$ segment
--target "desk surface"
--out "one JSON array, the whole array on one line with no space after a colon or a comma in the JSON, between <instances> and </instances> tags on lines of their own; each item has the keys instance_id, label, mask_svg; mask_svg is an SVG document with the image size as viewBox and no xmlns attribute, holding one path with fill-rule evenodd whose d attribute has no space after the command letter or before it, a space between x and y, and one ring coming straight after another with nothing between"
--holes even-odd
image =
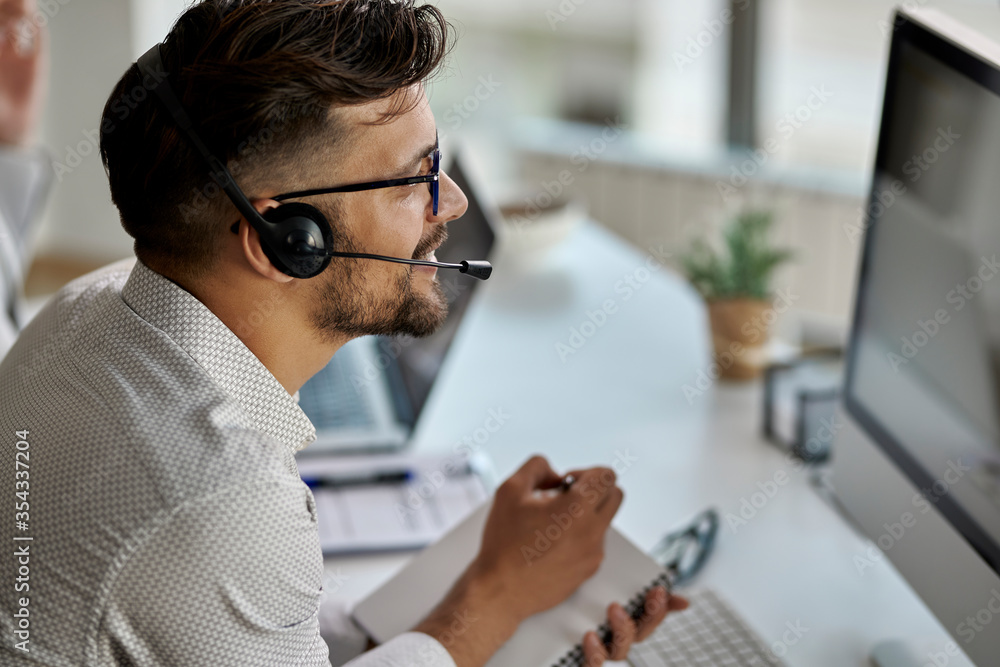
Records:
<instances>
[{"instance_id":1,"label":"desk surface","mask_svg":"<svg viewBox=\"0 0 1000 667\"><path fill-rule=\"evenodd\" d=\"M615 520L618 527L642 548L651 548L664 533L711 505L723 516L716 552L695 584L715 587L790 666L865 666L871 645L880 639L941 636L945 631L884 557L873 561L870 542L860 536L810 487L807 476L760 436L761 397L760 383L713 386L701 396L685 396L684 385L696 386L699 371L708 371L711 362L705 308L684 280L664 267L649 272L646 255L594 224L584 225L533 269L508 252L497 258L494 275L477 296L432 393L415 440L414 453L446 454L457 450L464 439L490 456L501 480L535 452L546 455L557 470L615 463L626 498ZM358 600L400 568L410 556L396 555L326 559L328 572L339 575L338 598ZM485 430L491 409L506 417L493 434ZM743 525L725 520L741 514L750 517ZM873 564L859 572L859 557ZM746 507L753 502L760 506L752 517ZM570 341L574 327L582 336Z\"/></svg>"}]
</instances>

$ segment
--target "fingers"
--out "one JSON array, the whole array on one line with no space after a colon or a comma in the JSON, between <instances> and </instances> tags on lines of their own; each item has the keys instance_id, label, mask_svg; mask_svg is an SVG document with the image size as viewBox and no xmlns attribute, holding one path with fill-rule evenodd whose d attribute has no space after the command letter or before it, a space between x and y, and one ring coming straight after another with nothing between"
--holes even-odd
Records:
<instances>
[{"instance_id":1,"label":"fingers","mask_svg":"<svg viewBox=\"0 0 1000 667\"><path fill-rule=\"evenodd\" d=\"M630 649L636 638L637 628L635 623L629 616L621 604L614 603L608 607L608 617L612 632L611 644L606 646L608 658L612 660L625 660Z\"/></svg>"},{"instance_id":2,"label":"fingers","mask_svg":"<svg viewBox=\"0 0 1000 667\"><path fill-rule=\"evenodd\" d=\"M24 21L28 20L35 12L34 3L26 0L0 0L0 29L6 29L12 32L20 28L20 24Z\"/></svg>"},{"instance_id":3,"label":"fingers","mask_svg":"<svg viewBox=\"0 0 1000 667\"><path fill-rule=\"evenodd\" d=\"M0 21L10 18L20 18L26 15L33 9L34 3L27 0L0 0Z\"/></svg>"},{"instance_id":4,"label":"fingers","mask_svg":"<svg viewBox=\"0 0 1000 667\"><path fill-rule=\"evenodd\" d=\"M625 660L632 645L636 639L637 626L621 605L616 602L608 606L608 618L611 631L611 638L609 643L605 645L599 639L595 633L590 632L585 635L583 645L586 666L601 665L606 660Z\"/></svg>"},{"instance_id":5,"label":"fingers","mask_svg":"<svg viewBox=\"0 0 1000 667\"><path fill-rule=\"evenodd\" d=\"M614 470L607 468L594 468L585 470L573 471L569 473L577 479L570 490L574 501L580 502L601 517L605 522L609 523L621 505L624 495L621 489L616 486L616 476Z\"/></svg>"},{"instance_id":6,"label":"fingers","mask_svg":"<svg viewBox=\"0 0 1000 667\"><path fill-rule=\"evenodd\" d=\"M679 605L683 603L683 607L677 605L676 609L685 608L687 604L685 599L678 596L669 596L665 588L658 585L648 592L645 599L643 614L637 624L636 641L642 641L649 637L672 609L672 604Z\"/></svg>"},{"instance_id":7,"label":"fingers","mask_svg":"<svg viewBox=\"0 0 1000 667\"><path fill-rule=\"evenodd\" d=\"M606 496L608 491L616 485L617 478L613 469L602 467L589 468L591 469L569 471L567 475L573 475L575 479L572 490L580 495L589 495L595 497L595 504L597 499Z\"/></svg>"},{"instance_id":8,"label":"fingers","mask_svg":"<svg viewBox=\"0 0 1000 667\"><path fill-rule=\"evenodd\" d=\"M595 507L595 512L599 515L603 516L609 524L622 504L624 496L624 492L619 487L615 486L610 488L605 496Z\"/></svg>"},{"instance_id":9,"label":"fingers","mask_svg":"<svg viewBox=\"0 0 1000 667\"><path fill-rule=\"evenodd\" d=\"M561 484L562 478L551 467L544 457L536 455L527 460L518 471L514 473L508 481L521 491L552 488Z\"/></svg>"},{"instance_id":10,"label":"fingers","mask_svg":"<svg viewBox=\"0 0 1000 667\"><path fill-rule=\"evenodd\" d=\"M570 471L565 475L574 477L574 482L569 488L565 499L567 503L579 503L581 507L590 508L604 523L609 524L623 502L624 493L616 484L617 479L614 470L604 467ZM541 456L534 456L524 463L521 468L504 483L510 490L519 495L529 491L552 490L560 487L565 477L556 473L545 458Z\"/></svg>"},{"instance_id":11,"label":"fingers","mask_svg":"<svg viewBox=\"0 0 1000 667\"><path fill-rule=\"evenodd\" d=\"M569 473L562 475L557 474L553 477L548 478L538 483L535 490L562 490L564 483L569 475ZM575 478L571 482L575 483Z\"/></svg>"},{"instance_id":12,"label":"fingers","mask_svg":"<svg viewBox=\"0 0 1000 667\"><path fill-rule=\"evenodd\" d=\"M5 57L15 57L22 60L26 60L40 52L46 32L43 27L32 20L36 13L33 3L22 0L7 0L6 4L0 0L0 48L9 46L12 50L5 53Z\"/></svg>"},{"instance_id":13,"label":"fingers","mask_svg":"<svg viewBox=\"0 0 1000 667\"><path fill-rule=\"evenodd\" d=\"M591 631L585 634L583 642L584 656L584 665L587 667L600 667L607 659L607 654L600 640L595 632Z\"/></svg>"},{"instance_id":14,"label":"fingers","mask_svg":"<svg viewBox=\"0 0 1000 667\"><path fill-rule=\"evenodd\" d=\"M596 633L588 632L584 637L583 645L586 667L596 667L602 665L605 660L625 660L633 644L647 639L670 612L682 610L688 608L688 601L680 596L668 594L664 587L658 586L650 590L646 595L642 617L636 622L631 619L620 604L615 603L608 606L608 619L612 633L611 642L607 645L602 643Z\"/></svg>"}]
</instances>

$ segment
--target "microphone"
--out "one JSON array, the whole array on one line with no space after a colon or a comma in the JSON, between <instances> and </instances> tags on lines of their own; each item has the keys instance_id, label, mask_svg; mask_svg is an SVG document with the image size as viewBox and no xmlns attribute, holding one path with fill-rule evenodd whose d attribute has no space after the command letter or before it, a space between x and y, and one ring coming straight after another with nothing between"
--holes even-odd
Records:
<instances>
[{"instance_id":1,"label":"microphone","mask_svg":"<svg viewBox=\"0 0 1000 667\"><path fill-rule=\"evenodd\" d=\"M485 260L464 260L456 264L419 260L405 259L379 255L363 253L339 252L325 252L324 255L332 257L365 258L408 264L430 266L441 268L456 269L460 272L481 280L487 280L492 272L492 266L490 262Z\"/></svg>"},{"instance_id":2,"label":"microphone","mask_svg":"<svg viewBox=\"0 0 1000 667\"><path fill-rule=\"evenodd\" d=\"M320 250L310 243L312 239L311 235L302 234L303 238L296 239L290 234L289 241L294 243L294 250L295 254L330 257L366 258L392 262L416 265L432 266L440 268L454 269L480 280L487 280L492 272L492 264L485 260L464 260L457 264L399 258L373 254L331 251Z\"/></svg>"},{"instance_id":3,"label":"microphone","mask_svg":"<svg viewBox=\"0 0 1000 667\"><path fill-rule=\"evenodd\" d=\"M328 257L366 258L391 262L416 265L431 266L441 268L454 269L480 280L487 280L492 272L492 266L490 262L485 260L464 260L457 264L399 258L374 254L332 251L321 249L316 246L314 236L304 230L299 229L291 231L285 242L292 246L294 254Z\"/></svg>"}]
</instances>

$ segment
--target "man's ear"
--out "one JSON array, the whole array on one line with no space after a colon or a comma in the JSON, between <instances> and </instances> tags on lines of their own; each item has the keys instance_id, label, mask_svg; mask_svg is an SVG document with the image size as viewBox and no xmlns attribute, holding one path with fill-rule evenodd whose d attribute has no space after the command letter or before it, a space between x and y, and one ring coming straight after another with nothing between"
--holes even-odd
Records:
<instances>
[{"instance_id":1,"label":"man's ear","mask_svg":"<svg viewBox=\"0 0 1000 667\"><path fill-rule=\"evenodd\" d=\"M287 283L295 279L282 272L274 266L263 251L259 234L247 220L241 217L237 224L243 256L251 267L262 276L280 283ZM255 209L262 214L271 209L277 208L281 204L277 201L272 199L257 199L251 201Z\"/></svg>"}]
</instances>

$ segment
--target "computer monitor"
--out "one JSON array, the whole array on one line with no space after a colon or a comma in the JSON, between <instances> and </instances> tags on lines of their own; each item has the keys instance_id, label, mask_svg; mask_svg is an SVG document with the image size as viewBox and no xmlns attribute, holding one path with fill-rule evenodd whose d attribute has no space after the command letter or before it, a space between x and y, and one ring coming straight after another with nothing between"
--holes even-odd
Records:
<instances>
[{"instance_id":1,"label":"computer monitor","mask_svg":"<svg viewBox=\"0 0 1000 667\"><path fill-rule=\"evenodd\" d=\"M980 665L1000 664L1000 268L1000 47L935 10L898 11L892 34L879 141L868 206L862 224L864 242L833 465L833 484L838 500L922 598L966 655ZM918 665L936 663L923 655Z\"/></svg>"}]
</instances>

